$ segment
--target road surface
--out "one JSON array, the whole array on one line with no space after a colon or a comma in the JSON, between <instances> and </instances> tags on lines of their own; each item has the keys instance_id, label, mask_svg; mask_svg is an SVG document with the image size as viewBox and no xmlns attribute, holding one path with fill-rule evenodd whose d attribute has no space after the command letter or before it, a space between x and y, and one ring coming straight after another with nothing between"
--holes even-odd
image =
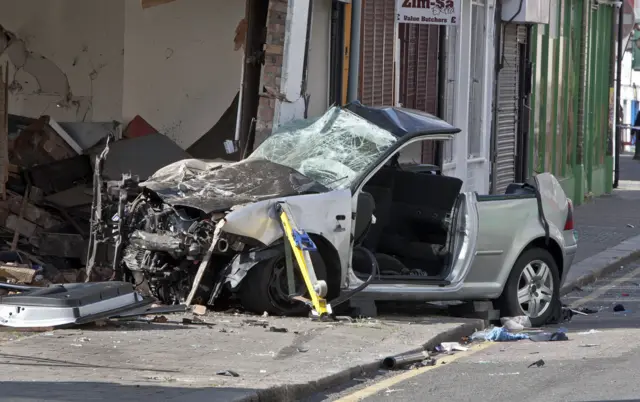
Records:
<instances>
[{"instance_id":1,"label":"road surface","mask_svg":"<svg viewBox=\"0 0 640 402\"><path fill-rule=\"evenodd\" d=\"M600 310L596 314L575 317L570 321L557 326L567 328L569 341L538 343L527 340L514 342L484 343L476 345L466 352L444 357L435 366L407 371L399 371L383 374L373 379L355 381L345 387L313 396L307 402L330 401L348 402L355 401L377 402L388 401L504 401L511 400L534 401L619 401L640 400L640 387L637 382L640 368L640 260L591 285L567 295L563 300L566 304ZM542 367L528 367L539 359L545 361ZM613 312L616 304L622 304L626 312Z\"/></svg>"}]
</instances>

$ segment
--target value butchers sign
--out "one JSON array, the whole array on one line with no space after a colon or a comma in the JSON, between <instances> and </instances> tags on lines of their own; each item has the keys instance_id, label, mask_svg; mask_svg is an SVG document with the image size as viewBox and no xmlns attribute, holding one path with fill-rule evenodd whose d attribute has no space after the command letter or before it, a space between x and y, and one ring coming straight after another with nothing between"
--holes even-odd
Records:
<instances>
[{"instance_id":1,"label":"value butchers sign","mask_svg":"<svg viewBox=\"0 0 640 402\"><path fill-rule=\"evenodd\" d=\"M458 25L460 17L460 11L462 0L397 0L397 8L398 22L403 23L442 25Z\"/></svg>"}]
</instances>

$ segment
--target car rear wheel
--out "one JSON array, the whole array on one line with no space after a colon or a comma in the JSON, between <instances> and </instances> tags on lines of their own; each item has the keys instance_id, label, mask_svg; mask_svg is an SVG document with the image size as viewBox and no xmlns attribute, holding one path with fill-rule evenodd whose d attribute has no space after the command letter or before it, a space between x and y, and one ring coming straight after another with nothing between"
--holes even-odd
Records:
<instances>
[{"instance_id":1,"label":"car rear wheel","mask_svg":"<svg viewBox=\"0 0 640 402\"><path fill-rule=\"evenodd\" d=\"M274 315L296 316L309 313L309 308L304 303L289 299L288 285L285 256L281 255L259 263L250 270L242 281L238 293L241 304L247 310L257 314L268 313ZM326 280L327 274L326 267L322 258L318 253L312 253L311 257L316 277L320 280ZM308 292L296 261L294 261L295 286L296 294L309 298Z\"/></svg>"},{"instance_id":2,"label":"car rear wheel","mask_svg":"<svg viewBox=\"0 0 640 402\"><path fill-rule=\"evenodd\" d=\"M546 250L539 248L533 248L524 252L518 259L513 267L498 304L501 311L501 315L506 317L527 316L534 327L545 325L554 313L554 307L559 301L559 271L553 256Z\"/></svg>"}]
</instances>

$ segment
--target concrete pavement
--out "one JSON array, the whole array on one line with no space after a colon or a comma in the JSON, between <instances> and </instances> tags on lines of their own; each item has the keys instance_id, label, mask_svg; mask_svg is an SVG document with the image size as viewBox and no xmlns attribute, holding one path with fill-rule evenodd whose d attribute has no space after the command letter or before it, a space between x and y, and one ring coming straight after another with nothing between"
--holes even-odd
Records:
<instances>
[{"instance_id":1,"label":"concrete pavement","mask_svg":"<svg viewBox=\"0 0 640 402\"><path fill-rule=\"evenodd\" d=\"M637 385L637 374L640 370L640 347L636 341L640 335L640 262L636 261L578 292L567 295L567 303L598 310L597 314L573 317L573 321L560 325L568 330L569 341L536 343L528 340L482 344L483 349L446 364L437 364L433 369L398 382L390 382L391 376L381 377L353 387L315 395L305 402L335 401L346 402L361 400L367 402L444 400L457 401L504 401L511 400L534 401L640 401L640 391ZM615 304L623 304L627 311L618 313L612 311ZM527 367L541 358L546 363L541 367ZM371 396L359 399L354 396L369 393L375 391ZM395 376L411 372L393 372Z\"/></svg>"},{"instance_id":2,"label":"concrete pavement","mask_svg":"<svg viewBox=\"0 0 640 402\"><path fill-rule=\"evenodd\" d=\"M214 314L204 319L212 325L202 325L127 323L118 328L108 327L86 329L58 330L6 341L0 345L0 363L3 367L0 397L1 401L83 401L108 399L124 401L169 400L182 401L295 400L316 390L328 388L378 369L381 360L388 355L421 349L427 344L432 347L443 341L460 337L484 326L483 321L445 318L419 318L408 320L360 320L350 323L324 323L301 319Z\"/></svg>"},{"instance_id":3,"label":"concrete pavement","mask_svg":"<svg viewBox=\"0 0 640 402\"><path fill-rule=\"evenodd\" d=\"M578 250L572 267L567 278L563 292L565 294L574 288L591 282L596 278L619 268L640 255L640 161L633 160L631 154L622 155L620 162L620 179L619 188L614 190L612 194L596 198L575 208L574 218L579 237Z\"/></svg>"},{"instance_id":4,"label":"concrete pavement","mask_svg":"<svg viewBox=\"0 0 640 402\"><path fill-rule=\"evenodd\" d=\"M591 200L582 205L576 207L574 216L576 225L579 232L579 249L575 259L575 264L582 261L633 237L640 235L640 161L633 160L631 154L623 154L620 160L620 177L619 188L614 190L611 195L605 195Z\"/></svg>"}]
</instances>

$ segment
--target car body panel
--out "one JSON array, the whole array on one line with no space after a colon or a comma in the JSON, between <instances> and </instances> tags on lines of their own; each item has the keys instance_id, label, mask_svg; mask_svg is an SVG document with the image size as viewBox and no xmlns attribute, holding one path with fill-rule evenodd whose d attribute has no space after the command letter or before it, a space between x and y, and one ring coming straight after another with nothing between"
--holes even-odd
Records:
<instances>
[{"instance_id":1,"label":"car body panel","mask_svg":"<svg viewBox=\"0 0 640 402\"><path fill-rule=\"evenodd\" d=\"M279 202L286 202L289 206L298 227L308 233L320 235L330 242L337 252L340 259L342 272L346 274L348 265L351 245L350 236L352 223L351 210L351 192L347 189L318 194L313 194L276 198L245 205L229 213L225 218L226 222L223 228L224 232L255 239L266 245L271 245L283 237L281 223L275 212L275 204ZM340 215L344 216L344 220L337 221L336 217Z\"/></svg>"},{"instance_id":2,"label":"car body panel","mask_svg":"<svg viewBox=\"0 0 640 402\"><path fill-rule=\"evenodd\" d=\"M381 283L371 284L364 289L362 293L377 300L442 300L449 299L449 295L453 295L465 286L466 278L470 271L475 257L478 231L478 212L476 208L477 203L474 193L464 193L464 228L461 228L461 241L457 244L458 257L450 274L447 278L452 283L448 286L439 286L426 283ZM349 274L351 289L356 287L363 282L357 277L351 268Z\"/></svg>"},{"instance_id":3,"label":"car body panel","mask_svg":"<svg viewBox=\"0 0 640 402\"><path fill-rule=\"evenodd\" d=\"M356 103L344 108L334 107L318 119L286 128L281 127L246 160L234 163L185 160L165 167L139 186L155 194L177 214L175 206L196 209L208 216L202 220L207 223L224 219L223 232L256 240L235 255L227 270L225 280L232 278L235 288L255 264L255 258L242 266L237 257L258 253L267 249L281 249L282 225L275 211L275 203L287 202L297 227L311 234L322 236L335 250L340 261L342 290L356 288L364 283L354 273L351 265L358 197L364 185L398 152L411 144L427 140L442 141L451 139L459 130L439 119L421 112L398 108L370 108ZM474 193L464 193L459 196L461 224L450 237L455 238L453 266L447 277L437 283L433 279L369 284L362 292L365 296L380 300L485 300L499 297L516 260L531 242L542 238L557 243L563 251L563 281L576 251L576 240L572 231L563 230L570 203L557 180L551 173L535 175L532 195L480 196ZM238 262L237 271L229 273L234 261Z\"/></svg>"},{"instance_id":4,"label":"car body panel","mask_svg":"<svg viewBox=\"0 0 640 402\"><path fill-rule=\"evenodd\" d=\"M377 300L461 300L494 299L500 296L514 264L525 248L535 240L545 237L546 231L539 214L537 198L533 195L499 196L478 196L474 193L466 193L464 205L465 226L459 256L449 277L450 285L444 286L421 283L374 283L365 288L362 293ZM364 282L354 274L351 266L352 250L352 240L355 228L354 216L357 208L357 197L362 187L396 152L413 143L429 139L438 140L448 139L450 135L435 136L416 136L406 141L379 161L375 167L369 170L354 195L349 189L337 190L324 193L275 198L237 207L226 216L225 232L256 239L268 246L283 238L280 223L274 211L274 204L283 200L288 203L298 225L309 233L314 233L324 237L333 245L341 261L341 289L354 289ZM572 232L565 233L562 229L567 215L568 200L554 176L546 173L537 176L536 183L540 190L542 208L548 225L550 239L558 244L563 250L563 281L570 266L576 246ZM335 218L342 214L346 219L339 221Z\"/></svg>"}]
</instances>

